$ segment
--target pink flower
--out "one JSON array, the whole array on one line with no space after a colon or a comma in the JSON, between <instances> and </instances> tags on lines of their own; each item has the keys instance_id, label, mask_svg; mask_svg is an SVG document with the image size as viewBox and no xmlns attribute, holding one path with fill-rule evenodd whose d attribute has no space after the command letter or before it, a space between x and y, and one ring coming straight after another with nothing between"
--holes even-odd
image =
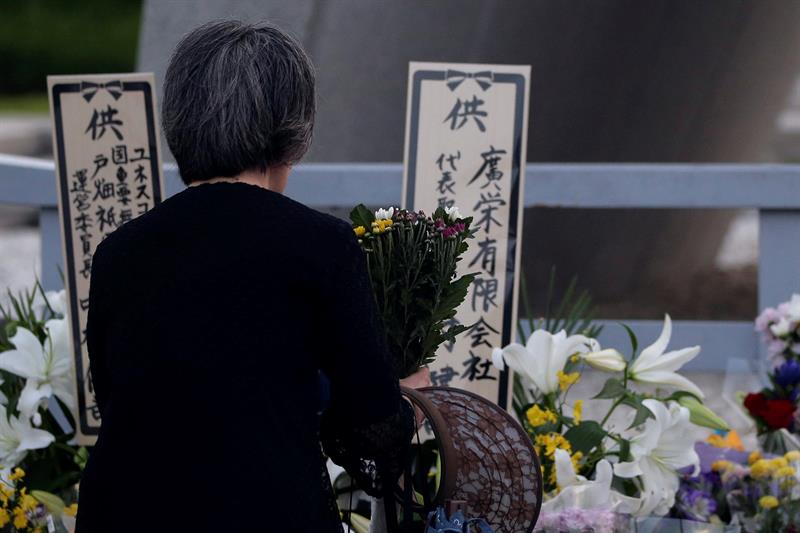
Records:
<instances>
[{"instance_id":1,"label":"pink flower","mask_svg":"<svg viewBox=\"0 0 800 533\"><path fill-rule=\"evenodd\" d=\"M779 339L775 339L768 342L767 346L768 354L771 356L776 356L782 354L785 350L787 346L785 341Z\"/></svg>"},{"instance_id":2,"label":"pink flower","mask_svg":"<svg viewBox=\"0 0 800 533\"><path fill-rule=\"evenodd\" d=\"M771 336L769 330L769 326L780 319L782 315L774 308L768 307L762 311L762 312L757 318L755 322L755 330Z\"/></svg>"}]
</instances>

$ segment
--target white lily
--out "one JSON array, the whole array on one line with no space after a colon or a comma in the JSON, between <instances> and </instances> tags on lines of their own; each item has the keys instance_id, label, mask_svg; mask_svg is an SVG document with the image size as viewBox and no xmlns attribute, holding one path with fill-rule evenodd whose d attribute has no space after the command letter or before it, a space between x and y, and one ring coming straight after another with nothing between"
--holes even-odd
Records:
<instances>
[{"instance_id":1,"label":"white lily","mask_svg":"<svg viewBox=\"0 0 800 533\"><path fill-rule=\"evenodd\" d=\"M676 373L682 366L696 357L700 352L700 347L696 346L664 353L670 339L672 327L670 317L667 313L661 334L655 342L641 351L639 355L629 367L629 375L634 381L669 386L692 393L702 399L705 395L692 381Z\"/></svg>"},{"instance_id":2,"label":"white lily","mask_svg":"<svg viewBox=\"0 0 800 533\"><path fill-rule=\"evenodd\" d=\"M696 472L699 468L699 458L694 448L694 440L686 437L690 431L690 412L672 401L668 407L662 402L652 399L647 399L642 402L652 413L655 418L648 418L641 433L632 439L630 451L634 461L615 464L614 472L618 477L629 478L640 477L642 482L641 507L634 513L639 516L666 514L673 505L679 485L678 469L693 466Z\"/></svg>"},{"instance_id":3,"label":"white lily","mask_svg":"<svg viewBox=\"0 0 800 533\"><path fill-rule=\"evenodd\" d=\"M448 207L445 207L444 210L452 223L453 223L462 218L462 216L457 206L452 206Z\"/></svg>"},{"instance_id":4,"label":"white lily","mask_svg":"<svg viewBox=\"0 0 800 533\"><path fill-rule=\"evenodd\" d=\"M625 496L610 489L613 477L611 464L605 459L598 462L595 471L595 479L591 480L576 474L572 462L568 453L561 449L556 449L554 458L557 482L560 492L554 497L542 503L542 512L552 513L561 512L568 509L605 509L612 510L622 513L633 513L639 506L638 499Z\"/></svg>"},{"instance_id":5,"label":"white lily","mask_svg":"<svg viewBox=\"0 0 800 533\"><path fill-rule=\"evenodd\" d=\"M376 220L384 220L391 219L393 216L395 211L394 207L390 207L386 209L380 208L375 212L375 216Z\"/></svg>"},{"instance_id":6,"label":"white lily","mask_svg":"<svg viewBox=\"0 0 800 533\"><path fill-rule=\"evenodd\" d=\"M620 352L615 349L605 349L603 350L581 354L581 358L588 364L594 368L605 371L614 372L620 372L624 370L626 366L626 361Z\"/></svg>"},{"instance_id":7,"label":"white lily","mask_svg":"<svg viewBox=\"0 0 800 533\"><path fill-rule=\"evenodd\" d=\"M26 383L20 395L18 409L24 418L34 417L41 401L54 395L60 399L70 408L75 408L72 392L72 359L66 319L54 319L46 322L45 327L48 334L44 347L32 332L19 326L16 333L10 340L16 348L0 353L0 368L26 379Z\"/></svg>"},{"instance_id":8,"label":"white lily","mask_svg":"<svg viewBox=\"0 0 800 533\"><path fill-rule=\"evenodd\" d=\"M55 437L50 433L40 429L33 428L27 418L20 419L13 415L9 417L5 405L0 405L0 461L4 467L10 468L22 461L29 450L45 448L55 441Z\"/></svg>"},{"instance_id":9,"label":"white lily","mask_svg":"<svg viewBox=\"0 0 800 533\"><path fill-rule=\"evenodd\" d=\"M513 371L519 374L543 394L554 392L559 389L558 372L563 370L570 356L595 350L599 350L599 345L596 340L580 335L568 336L563 329L554 335L540 328L532 333L525 346L517 343L512 343L501 349L497 348L492 351L492 358L494 365L503 370L507 364Z\"/></svg>"}]
</instances>

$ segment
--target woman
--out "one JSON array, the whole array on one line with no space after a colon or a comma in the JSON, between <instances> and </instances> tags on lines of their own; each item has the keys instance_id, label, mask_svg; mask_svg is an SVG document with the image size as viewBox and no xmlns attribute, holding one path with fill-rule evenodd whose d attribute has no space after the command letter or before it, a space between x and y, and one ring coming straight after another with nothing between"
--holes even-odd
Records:
<instances>
[{"instance_id":1,"label":"woman","mask_svg":"<svg viewBox=\"0 0 800 533\"><path fill-rule=\"evenodd\" d=\"M397 379L392 372L362 253L349 225L282 196L292 166L308 149L315 115L314 76L310 61L296 42L274 27L226 21L206 24L182 39L169 64L164 83L163 130L187 188L113 233L97 248L93 261L87 340L94 389L103 424L82 478L77 533L142 532L339 531L341 526L320 446L374 495L396 480L413 428L413 411L400 395ZM330 384L329 406L320 419L320 370ZM423 372L409 378L410 386L427 385L430 378Z\"/></svg>"}]
</instances>

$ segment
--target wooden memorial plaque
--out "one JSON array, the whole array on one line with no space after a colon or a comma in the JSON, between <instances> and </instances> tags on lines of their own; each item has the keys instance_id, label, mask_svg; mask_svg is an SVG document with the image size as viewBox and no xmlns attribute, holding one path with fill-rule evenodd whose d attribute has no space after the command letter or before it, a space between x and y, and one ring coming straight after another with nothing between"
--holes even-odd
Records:
<instances>
[{"instance_id":1,"label":"wooden memorial plaque","mask_svg":"<svg viewBox=\"0 0 800 533\"><path fill-rule=\"evenodd\" d=\"M460 336L453 345L443 345L430 369L434 385L451 386L473 391L507 408L511 385L507 371L499 372L491 363L491 348L504 346L515 338L522 229L524 172L526 159L530 66L428 63L411 62L409 73L403 191L403 207L431 213L439 206L458 206L462 216L474 216L473 224L478 230L459 266L459 275L476 272L477 276L456 316L458 323L476 326Z\"/></svg>"},{"instance_id":2,"label":"wooden memorial plaque","mask_svg":"<svg viewBox=\"0 0 800 533\"><path fill-rule=\"evenodd\" d=\"M75 360L77 411L74 415L77 422L76 437L81 444L93 444L99 429L100 414L95 403L89 368L85 336L92 257L96 247L109 233L129 220L151 209L164 198L159 134L156 115L154 75L147 73L69 76L48 76L48 88L52 121L59 211L61 224L65 282L68 300L68 317Z\"/></svg>"}]
</instances>

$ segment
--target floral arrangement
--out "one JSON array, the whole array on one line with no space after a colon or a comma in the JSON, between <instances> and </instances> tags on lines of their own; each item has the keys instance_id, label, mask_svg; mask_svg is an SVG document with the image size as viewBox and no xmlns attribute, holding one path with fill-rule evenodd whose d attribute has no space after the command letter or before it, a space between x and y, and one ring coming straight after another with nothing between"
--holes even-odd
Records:
<instances>
[{"instance_id":1,"label":"floral arrangement","mask_svg":"<svg viewBox=\"0 0 800 533\"><path fill-rule=\"evenodd\" d=\"M373 212L360 204L350 214L355 234L366 253L368 268L377 304L382 317L395 370L400 377L405 377L434 360L437 348L444 342L452 342L456 336L470 328L454 322L456 309L464 299L475 276L469 274L457 277L456 265L468 246L467 240L473 236L472 217L463 217L455 207L437 209L431 217L419 212L390 208Z\"/></svg>"},{"instance_id":2,"label":"floral arrangement","mask_svg":"<svg viewBox=\"0 0 800 533\"><path fill-rule=\"evenodd\" d=\"M771 361L772 369L768 374L770 385L758 392L748 394L744 400L744 406L755 421L762 445L766 451L783 452L792 447L790 434L796 431L798 423L795 415L800 397L800 294L794 294L790 300L772 308L765 309L755 321L755 328L761 335L766 345Z\"/></svg>"},{"instance_id":3,"label":"floral arrangement","mask_svg":"<svg viewBox=\"0 0 800 533\"><path fill-rule=\"evenodd\" d=\"M628 329L632 345L632 356L627 360L617 349L602 349L596 340L580 334L568 335L564 329L554 334L543 329L535 330L524 345L515 343L493 350L493 363L501 369L508 367L517 374L526 393L525 398L515 397L523 406L523 424L530 436L542 463L546 497L542 509L542 520L555 523L571 510L594 511L612 511L640 516L666 515L674 504L682 470L695 471L700 462L690 435L693 425L722 429L727 429L726 423L702 404L703 392L692 382L678 373L681 366L700 354L699 346L667 351L671 333L671 320L667 314L660 337L638 353L637 337ZM612 374L592 399L607 400L610 405L604 416L594 419L583 415L585 399L570 400L569 393L588 366Z\"/></svg>"},{"instance_id":4,"label":"floral arrangement","mask_svg":"<svg viewBox=\"0 0 800 533\"><path fill-rule=\"evenodd\" d=\"M702 460L701 473L696 476L685 476L678 492L672 516L699 521L736 526L747 532L797 531L800 527L800 476L800 452L794 450L782 455L767 457L757 450L749 454L733 452L729 449L710 453Z\"/></svg>"},{"instance_id":5,"label":"floral arrangement","mask_svg":"<svg viewBox=\"0 0 800 533\"><path fill-rule=\"evenodd\" d=\"M75 406L73 391L74 372L66 311L66 299L64 291L46 293L38 282L34 288L16 296L9 294L8 303L0 308L4 326L0 332L0 461L0 491L14 482L15 472L26 472L26 486L35 494L53 493L69 501L74 500L73 488L79 480L88 455L86 448L77 446L73 441L75 423L71 414Z\"/></svg>"},{"instance_id":6,"label":"floral arrangement","mask_svg":"<svg viewBox=\"0 0 800 533\"><path fill-rule=\"evenodd\" d=\"M7 533L40 533L70 530L74 523L74 518L77 513L77 503L66 506L63 500L57 496L47 492L35 490L28 492L28 487L23 483L26 473L20 468L15 468L4 480L0 481L0 532Z\"/></svg>"}]
</instances>

